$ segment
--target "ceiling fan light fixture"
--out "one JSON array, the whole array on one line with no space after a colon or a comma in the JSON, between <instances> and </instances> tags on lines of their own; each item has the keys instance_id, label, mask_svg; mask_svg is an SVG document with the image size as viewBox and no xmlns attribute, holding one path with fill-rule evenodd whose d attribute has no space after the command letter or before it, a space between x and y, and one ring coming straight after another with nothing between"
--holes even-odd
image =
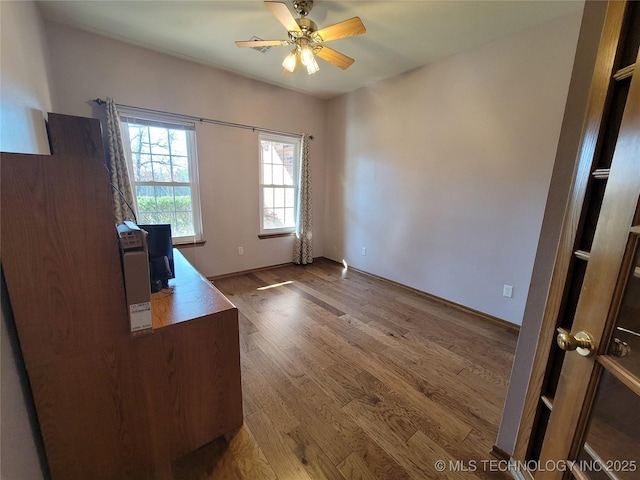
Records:
<instances>
[{"instance_id":1,"label":"ceiling fan light fixture","mask_svg":"<svg viewBox=\"0 0 640 480\"><path fill-rule=\"evenodd\" d=\"M282 64L283 68L287 71L292 73L295 71L298 62L297 49L294 49L284 60Z\"/></svg>"},{"instance_id":2,"label":"ceiling fan light fixture","mask_svg":"<svg viewBox=\"0 0 640 480\"><path fill-rule=\"evenodd\" d=\"M319 29L315 22L306 17L313 6L313 0L293 0L294 7L300 18L295 18L285 3L274 0L265 0L264 4L286 29L288 33L288 40L263 40L235 41L238 47L258 48L276 46L294 46L294 50L285 58L282 64L284 74L294 73L300 62L305 66L310 76L320 70L315 57L317 55L326 61L343 70L349 68L356 60L325 46L324 42L360 35L367 31L359 16Z\"/></svg>"},{"instance_id":3,"label":"ceiling fan light fixture","mask_svg":"<svg viewBox=\"0 0 640 480\"><path fill-rule=\"evenodd\" d=\"M316 60L312 56L312 59L310 63L306 65L308 75L311 75L319 71L319 66Z\"/></svg>"},{"instance_id":4,"label":"ceiling fan light fixture","mask_svg":"<svg viewBox=\"0 0 640 480\"><path fill-rule=\"evenodd\" d=\"M301 46L300 51L300 55L302 64L308 67L310 65L315 61L314 57L314 53L311 47L308 44L306 45Z\"/></svg>"}]
</instances>

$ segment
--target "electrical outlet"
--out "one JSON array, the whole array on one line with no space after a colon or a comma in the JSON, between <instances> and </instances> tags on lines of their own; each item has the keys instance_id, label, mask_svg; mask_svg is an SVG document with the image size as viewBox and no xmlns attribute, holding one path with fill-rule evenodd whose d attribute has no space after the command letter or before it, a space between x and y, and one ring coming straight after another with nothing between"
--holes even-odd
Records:
<instances>
[{"instance_id":1,"label":"electrical outlet","mask_svg":"<svg viewBox=\"0 0 640 480\"><path fill-rule=\"evenodd\" d=\"M244 254L244 250L242 246L241 246L239 247L238 248L238 255L241 256Z\"/></svg>"},{"instance_id":2,"label":"electrical outlet","mask_svg":"<svg viewBox=\"0 0 640 480\"><path fill-rule=\"evenodd\" d=\"M513 294L513 286L509 285L504 285L503 288L503 296L505 297L512 298Z\"/></svg>"},{"instance_id":3,"label":"electrical outlet","mask_svg":"<svg viewBox=\"0 0 640 480\"><path fill-rule=\"evenodd\" d=\"M362 247L362 256L366 256L366 247Z\"/></svg>"}]
</instances>

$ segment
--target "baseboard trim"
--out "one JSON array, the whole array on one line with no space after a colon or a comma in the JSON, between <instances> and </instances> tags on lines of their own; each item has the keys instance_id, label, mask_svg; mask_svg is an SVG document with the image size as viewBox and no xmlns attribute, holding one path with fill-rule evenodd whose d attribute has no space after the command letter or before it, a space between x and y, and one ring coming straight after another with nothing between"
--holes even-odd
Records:
<instances>
[{"instance_id":1,"label":"baseboard trim","mask_svg":"<svg viewBox=\"0 0 640 480\"><path fill-rule=\"evenodd\" d=\"M240 271L206 277L209 281L213 282L216 280L235 276L249 274L269 270L291 265L294 265L292 261L287 263L277 264L275 265L262 267Z\"/></svg>"},{"instance_id":2,"label":"baseboard trim","mask_svg":"<svg viewBox=\"0 0 640 480\"><path fill-rule=\"evenodd\" d=\"M511 460L511 455L496 445L493 445L489 453L496 458L502 460Z\"/></svg>"},{"instance_id":3,"label":"baseboard trim","mask_svg":"<svg viewBox=\"0 0 640 480\"><path fill-rule=\"evenodd\" d=\"M420 290L380 276L349 266L348 269L353 270L359 273L363 274L406 290L412 293L443 304L461 311L472 314L479 317L513 331L519 334L520 326L494 316L459 304ZM322 257L339 265L341 263L328 258Z\"/></svg>"},{"instance_id":4,"label":"baseboard trim","mask_svg":"<svg viewBox=\"0 0 640 480\"><path fill-rule=\"evenodd\" d=\"M509 462L511 466L509 472L515 480L534 480L533 476L529 470L524 470L517 467L518 463L511 456L511 455L496 445L494 444L491 449L489 453L496 458L501 461Z\"/></svg>"},{"instance_id":5,"label":"baseboard trim","mask_svg":"<svg viewBox=\"0 0 640 480\"><path fill-rule=\"evenodd\" d=\"M440 303L463 312L469 313L513 331L517 333L520 331L520 326L494 316L456 303L437 296L400 283L371 273L351 266L348 269L376 279L406 290L409 292ZM214 282L216 280L239 275L247 274L289 266L296 265L292 262L285 263L262 267L213 276L206 277L209 281ZM341 263L329 258L322 256L314 257L314 261L319 260L324 260L338 265L342 265Z\"/></svg>"},{"instance_id":6,"label":"baseboard trim","mask_svg":"<svg viewBox=\"0 0 640 480\"><path fill-rule=\"evenodd\" d=\"M213 281L234 276L254 273L269 270L287 266L293 266L297 265L293 262L288 262L284 263L267 266L251 269L212 276L205 277L210 281L214 282ZM314 257L314 261L325 258L320 256L321 257Z\"/></svg>"}]
</instances>

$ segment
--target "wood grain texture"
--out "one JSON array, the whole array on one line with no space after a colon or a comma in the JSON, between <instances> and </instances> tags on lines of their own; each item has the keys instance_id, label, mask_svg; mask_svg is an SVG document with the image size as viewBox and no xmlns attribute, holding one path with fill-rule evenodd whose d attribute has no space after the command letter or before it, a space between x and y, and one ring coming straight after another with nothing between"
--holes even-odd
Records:
<instances>
[{"instance_id":1,"label":"wood grain texture","mask_svg":"<svg viewBox=\"0 0 640 480\"><path fill-rule=\"evenodd\" d=\"M489 452L495 439L517 336L513 330L465 312L460 311L375 278L342 268L339 264L321 259L308 266L287 266L218 279L214 283L240 310L240 337L245 425L230 439L228 447L214 453L216 460L193 461L189 467L191 478L257 479L251 472L266 471L264 478L363 479L397 480L435 478L511 478L499 472L436 472L435 460L470 462L492 459ZM251 445L239 450L236 445ZM216 463L213 471L206 465Z\"/></svg>"},{"instance_id":2,"label":"wood grain texture","mask_svg":"<svg viewBox=\"0 0 640 480\"><path fill-rule=\"evenodd\" d=\"M152 309L152 323L154 329L170 326L209 315L213 312L218 312L234 310L234 305L225 298L208 280L195 270L178 250L174 248L174 261L175 275L180 281L171 280L172 293L168 293L164 291L158 292L151 295Z\"/></svg>"},{"instance_id":3,"label":"wood grain texture","mask_svg":"<svg viewBox=\"0 0 640 480\"><path fill-rule=\"evenodd\" d=\"M166 376L171 382L171 390L163 391L156 385L149 385L149 401L157 401L161 395L172 407L172 417L175 422L173 431L165 432L157 428L154 433L170 438L174 442L173 455L185 454L242 425L242 407L237 312L231 309L213 315L194 320L176 327L157 330L153 335L162 337ZM158 351L149 361L159 367Z\"/></svg>"},{"instance_id":4,"label":"wood grain texture","mask_svg":"<svg viewBox=\"0 0 640 480\"><path fill-rule=\"evenodd\" d=\"M100 120L54 113L48 113L47 126L51 151L53 155L64 155L95 159L101 164L106 165L105 151L104 149L101 125Z\"/></svg>"},{"instance_id":5,"label":"wood grain texture","mask_svg":"<svg viewBox=\"0 0 640 480\"><path fill-rule=\"evenodd\" d=\"M53 478L76 479L172 479L171 462L242 425L242 406L237 311L233 308L174 326L156 329L153 334L135 338L126 335L116 341L99 346L90 354L67 355L63 359L30 368L30 377Z\"/></svg>"},{"instance_id":6,"label":"wood grain texture","mask_svg":"<svg viewBox=\"0 0 640 480\"><path fill-rule=\"evenodd\" d=\"M0 159L2 218L2 261L24 357L28 367L68 355L94 349L97 344L108 342L127 334L128 326L122 275L107 172L104 166L80 157L3 154Z\"/></svg>"},{"instance_id":7,"label":"wood grain texture","mask_svg":"<svg viewBox=\"0 0 640 480\"><path fill-rule=\"evenodd\" d=\"M243 421L237 309L175 251L178 267L173 298L159 299L155 333L134 338L130 335L121 268L106 167L90 157L1 154L0 161L2 216L2 265L53 480L96 479L172 480L174 461L240 426Z\"/></svg>"},{"instance_id":8,"label":"wood grain texture","mask_svg":"<svg viewBox=\"0 0 640 480\"><path fill-rule=\"evenodd\" d=\"M638 214L640 188L640 79L637 75L633 78L619 133L607 188L594 238L593 245L577 309L573 330L589 332L593 337L599 354L606 354L606 343L602 341L606 331L611 331L616 320L615 313L616 290L619 286L619 277L622 272L630 270L630 266L622 267L629 240L629 230ZM593 391L597 384L596 357L585 358L578 355L567 355L564 362L556 396L541 454L542 459L556 460L573 458L586 423ZM561 478L557 472L541 473L540 478Z\"/></svg>"}]
</instances>

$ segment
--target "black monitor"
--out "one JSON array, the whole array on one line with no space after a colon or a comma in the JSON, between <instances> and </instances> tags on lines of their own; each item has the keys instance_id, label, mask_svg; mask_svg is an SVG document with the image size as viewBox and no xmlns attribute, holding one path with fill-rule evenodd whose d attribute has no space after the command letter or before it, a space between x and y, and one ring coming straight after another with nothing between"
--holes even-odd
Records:
<instances>
[{"instance_id":1,"label":"black monitor","mask_svg":"<svg viewBox=\"0 0 640 480\"><path fill-rule=\"evenodd\" d=\"M171 230L171 224L154 224L152 225L139 225L139 227L148 233L147 239L150 273L151 291L156 292L168 287L168 280L175 277L174 268L173 248Z\"/></svg>"}]
</instances>

